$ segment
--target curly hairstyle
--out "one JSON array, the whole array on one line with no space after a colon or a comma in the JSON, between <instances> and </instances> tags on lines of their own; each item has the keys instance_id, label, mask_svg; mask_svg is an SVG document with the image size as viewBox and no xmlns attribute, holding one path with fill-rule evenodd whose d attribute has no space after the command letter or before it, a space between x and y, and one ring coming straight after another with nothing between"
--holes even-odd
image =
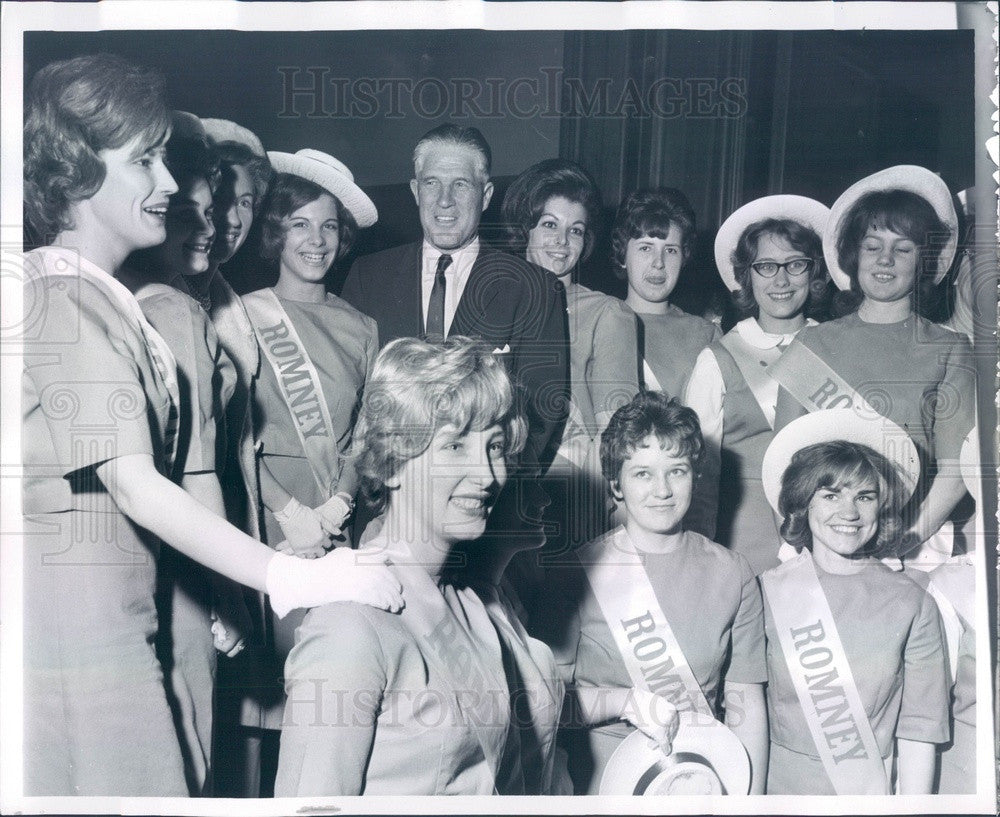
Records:
<instances>
[{"instance_id":1,"label":"curly hairstyle","mask_svg":"<svg viewBox=\"0 0 1000 817\"><path fill-rule=\"evenodd\" d=\"M24 131L24 192L26 216L38 239L47 242L60 232L74 227L68 210L73 203L88 199L99 190L105 179L106 167L99 155L101 151L118 149L134 140L148 148L163 143L170 129L170 111L164 99L165 81L159 72L132 64L115 55L102 53L51 63L35 73L28 90Z\"/></svg>"},{"instance_id":2,"label":"curly hairstyle","mask_svg":"<svg viewBox=\"0 0 1000 817\"><path fill-rule=\"evenodd\" d=\"M213 143L224 172L226 168L237 166L245 167L250 176L254 191L254 200L253 209L254 217L258 215L264 203L273 174L271 164L267 159L256 154L248 147L241 143L230 141Z\"/></svg>"},{"instance_id":3,"label":"curly hairstyle","mask_svg":"<svg viewBox=\"0 0 1000 817\"><path fill-rule=\"evenodd\" d=\"M435 434L447 424L461 431L482 430L499 423L505 431L506 455L512 456L520 451L526 439L526 423L516 407L514 388L501 360L480 341L455 335L442 341L432 342L414 338L400 338L384 347L376 360L372 374L365 386L364 398L354 432L353 455L364 496L377 510L384 508L388 500L387 484L406 462L419 456L429 447Z\"/></svg>"},{"instance_id":4,"label":"curly hairstyle","mask_svg":"<svg viewBox=\"0 0 1000 817\"><path fill-rule=\"evenodd\" d=\"M316 183L292 174L277 173L264 206L261 256L272 261L279 259L284 244L285 236L284 219L302 207L326 195L331 196L336 204L339 232L339 237L336 262L349 252L358 229L357 223L352 214L343 206L338 198Z\"/></svg>"},{"instance_id":5,"label":"curly hairstyle","mask_svg":"<svg viewBox=\"0 0 1000 817\"><path fill-rule=\"evenodd\" d=\"M767 235L782 240L804 257L812 259L814 263L809 275L809 296L806 306L807 313L813 307L820 308L827 290L828 280L821 239L814 230L792 219L767 218L749 225L740 236L731 255L735 278L741 289L731 292L732 301L741 318L758 317L759 307L753 295L751 265L756 261L760 238Z\"/></svg>"},{"instance_id":6,"label":"curly hairstyle","mask_svg":"<svg viewBox=\"0 0 1000 817\"><path fill-rule=\"evenodd\" d=\"M548 159L533 165L518 176L508 188L503 201L501 212L507 247L510 252L523 257L526 251L529 232L536 227L549 201L557 196L582 206L588 215L583 249L580 260L585 261L592 251L601 215L601 203L600 194L592 177L577 163L563 159Z\"/></svg>"},{"instance_id":7,"label":"curly hairstyle","mask_svg":"<svg viewBox=\"0 0 1000 817\"><path fill-rule=\"evenodd\" d=\"M879 506L877 534L860 554L879 558L895 554L903 533L903 523L899 514L907 499L907 492L897 469L887 458L865 445L840 440L809 445L796 452L782 477L779 499L779 513L783 519L780 529L780 536L799 551L812 548L812 534L808 521L809 505L818 490L873 484L877 487Z\"/></svg>"},{"instance_id":8,"label":"curly hairstyle","mask_svg":"<svg viewBox=\"0 0 1000 817\"><path fill-rule=\"evenodd\" d=\"M623 464L649 435L655 435L663 446L679 457L689 456L692 467L696 468L701 457L704 444L697 414L674 398L669 398L661 391L645 391L639 393L627 404L619 408L612 416L607 427L601 436L600 455L602 474L609 483L617 483L620 477Z\"/></svg>"},{"instance_id":9,"label":"curly hairstyle","mask_svg":"<svg viewBox=\"0 0 1000 817\"><path fill-rule=\"evenodd\" d=\"M917 245L919 253L916 285L912 294L915 308L919 308L922 303L929 302L942 251L951 236L951 230L938 216L932 205L919 194L904 189L888 189L869 193L859 198L841 219L836 244L838 264L851 280L850 290L837 292L836 305L840 314L855 311L865 297L858 282L858 270L860 246L866 233L873 227L894 232L911 240Z\"/></svg>"},{"instance_id":10,"label":"curly hairstyle","mask_svg":"<svg viewBox=\"0 0 1000 817\"><path fill-rule=\"evenodd\" d=\"M676 225L681 230L681 240L685 261L689 255L696 237L696 219L694 211L685 195L679 189L664 187L636 191L629 195L619 206L612 230L612 258L615 274L622 280L627 280L625 265L626 250L629 240L650 236L662 239L666 238L672 226Z\"/></svg>"}]
</instances>

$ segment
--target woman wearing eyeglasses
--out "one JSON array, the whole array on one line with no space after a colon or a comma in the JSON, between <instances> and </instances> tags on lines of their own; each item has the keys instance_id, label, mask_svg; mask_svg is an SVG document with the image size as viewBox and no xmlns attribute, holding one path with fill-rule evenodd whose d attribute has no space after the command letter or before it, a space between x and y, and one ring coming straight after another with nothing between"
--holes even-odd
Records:
<instances>
[{"instance_id":1,"label":"woman wearing eyeglasses","mask_svg":"<svg viewBox=\"0 0 1000 817\"><path fill-rule=\"evenodd\" d=\"M828 280L820 238L830 211L813 199L791 195L776 195L754 200L735 211L721 226L714 243L717 268L743 318L722 338L700 353L686 388L685 402L698 413L706 445L701 477L687 521L692 528L745 555L757 574L777 565L780 540L761 483L761 460L772 438L779 385L767 374L766 367L776 361L800 329L816 322L806 315L822 304Z\"/></svg>"}]
</instances>

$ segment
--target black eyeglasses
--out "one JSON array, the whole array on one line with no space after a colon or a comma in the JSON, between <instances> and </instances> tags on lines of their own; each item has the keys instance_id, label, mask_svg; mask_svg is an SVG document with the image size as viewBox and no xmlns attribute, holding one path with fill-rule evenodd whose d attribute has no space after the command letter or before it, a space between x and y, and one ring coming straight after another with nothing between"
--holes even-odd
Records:
<instances>
[{"instance_id":1,"label":"black eyeglasses","mask_svg":"<svg viewBox=\"0 0 1000 817\"><path fill-rule=\"evenodd\" d=\"M809 272L813 269L814 263L814 259L804 258L796 258L783 263L768 261L752 263L750 266L759 276L766 278L772 278L776 276L781 269L785 270L789 276L796 277Z\"/></svg>"}]
</instances>

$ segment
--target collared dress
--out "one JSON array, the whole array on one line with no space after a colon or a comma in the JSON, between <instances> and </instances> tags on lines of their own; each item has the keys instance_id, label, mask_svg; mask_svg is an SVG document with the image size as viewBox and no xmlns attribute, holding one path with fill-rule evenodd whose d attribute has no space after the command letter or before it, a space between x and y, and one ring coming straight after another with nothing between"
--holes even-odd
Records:
<instances>
[{"instance_id":1,"label":"collared dress","mask_svg":"<svg viewBox=\"0 0 1000 817\"><path fill-rule=\"evenodd\" d=\"M658 602L710 707L718 709L725 679L740 683L764 683L767 677L764 656L764 631L761 596L756 578L746 559L693 532L683 532L680 546L671 553L642 553L645 570ZM553 593L568 609L573 621L569 637L553 648L565 680L573 685L606 688L632 688L633 684L604 615L581 566L566 567ZM616 748L635 728L618 720L578 731L569 741L570 769L578 794L597 794L604 768ZM614 537L625 533L621 527L600 537L598 547L614 548Z\"/></svg>"},{"instance_id":2,"label":"collared dress","mask_svg":"<svg viewBox=\"0 0 1000 817\"><path fill-rule=\"evenodd\" d=\"M339 298L329 293L321 304L279 298L280 304L295 328L317 371L333 425L332 443L345 464L365 383L370 375L379 349L376 323ZM272 367L265 358L261 363L253 394L254 429L261 459L286 491L304 505L314 508L325 502L337 489L335 484L327 494L320 490L304 452L292 417ZM294 640L295 629L305 616L300 609L280 619L273 617L270 625L273 629L273 662L268 660L243 712L243 725L275 729L281 728L281 668ZM264 509L264 541L273 547L285 539L271 510Z\"/></svg>"},{"instance_id":3,"label":"collared dress","mask_svg":"<svg viewBox=\"0 0 1000 817\"><path fill-rule=\"evenodd\" d=\"M26 255L24 350L22 386L24 655L24 791L28 795L188 796L180 747L154 646L157 629L155 594L160 546L119 510L95 473L96 466L126 455L148 455L163 474L170 470L167 430L173 400L142 328L98 281L109 274L58 248L45 248ZM81 276L65 272L77 263L93 268L93 275Z\"/></svg>"},{"instance_id":4,"label":"collared dress","mask_svg":"<svg viewBox=\"0 0 1000 817\"><path fill-rule=\"evenodd\" d=\"M764 453L774 436L773 425L779 389L778 383L765 375L766 388L760 390L764 403L759 402L737 362L737 356L747 365L759 366L762 371L777 360L796 334L767 334L753 317L738 322L727 335L700 352L685 391L684 402L698 414L705 445L691 510L685 517L686 526L745 556L757 574L778 565L779 535L763 489L761 470ZM806 326L815 326L817 322L809 320Z\"/></svg>"},{"instance_id":5,"label":"collared dress","mask_svg":"<svg viewBox=\"0 0 1000 817\"><path fill-rule=\"evenodd\" d=\"M498 775L510 727L510 693L505 676L501 643L487 610L473 590L436 582L422 567L394 558L392 568L405 588L407 604L397 615L347 601L314 608L305 617L285 668L287 694L275 791L276 796L365 795L495 795Z\"/></svg>"},{"instance_id":6,"label":"collared dress","mask_svg":"<svg viewBox=\"0 0 1000 817\"><path fill-rule=\"evenodd\" d=\"M849 575L829 574L816 564L816 574L829 606L859 693L883 758L892 757L895 738L939 744L948 740L948 673L944 642L936 604L912 579L874 560L858 573ZM789 673L765 592L764 623L767 640L767 700L771 742L767 786L768 794L835 794L815 747Z\"/></svg>"}]
</instances>

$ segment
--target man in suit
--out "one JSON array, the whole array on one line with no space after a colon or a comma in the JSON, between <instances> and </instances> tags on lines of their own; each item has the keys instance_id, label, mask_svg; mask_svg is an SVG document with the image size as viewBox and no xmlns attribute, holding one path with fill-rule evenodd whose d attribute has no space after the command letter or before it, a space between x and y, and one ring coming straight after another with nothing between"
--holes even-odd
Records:
<instances>
[{"instance_id":1,"label":"man in suit","mask_svg":"<svg viewBox=\"0 0 1000 817\"><path fill-rule=\"evenodd\" d=\"M565 294L559 281L543 269L510 254L483 247L478 236L479 221L492 196L490 146L477 128L444 124L423 135L414 149L415 178L409 183L418 207L424 238L422 242L400 246L358 259L348 274L341 297L377 321L381 346L399 337L465 335L481 338L507 360L508 370L518 388L522 408L528 420L528 442L517 464L517 473L530 478L542 475L554 456L566 418L569 392L568 335Z\"/></svg>"}]
</instances>

